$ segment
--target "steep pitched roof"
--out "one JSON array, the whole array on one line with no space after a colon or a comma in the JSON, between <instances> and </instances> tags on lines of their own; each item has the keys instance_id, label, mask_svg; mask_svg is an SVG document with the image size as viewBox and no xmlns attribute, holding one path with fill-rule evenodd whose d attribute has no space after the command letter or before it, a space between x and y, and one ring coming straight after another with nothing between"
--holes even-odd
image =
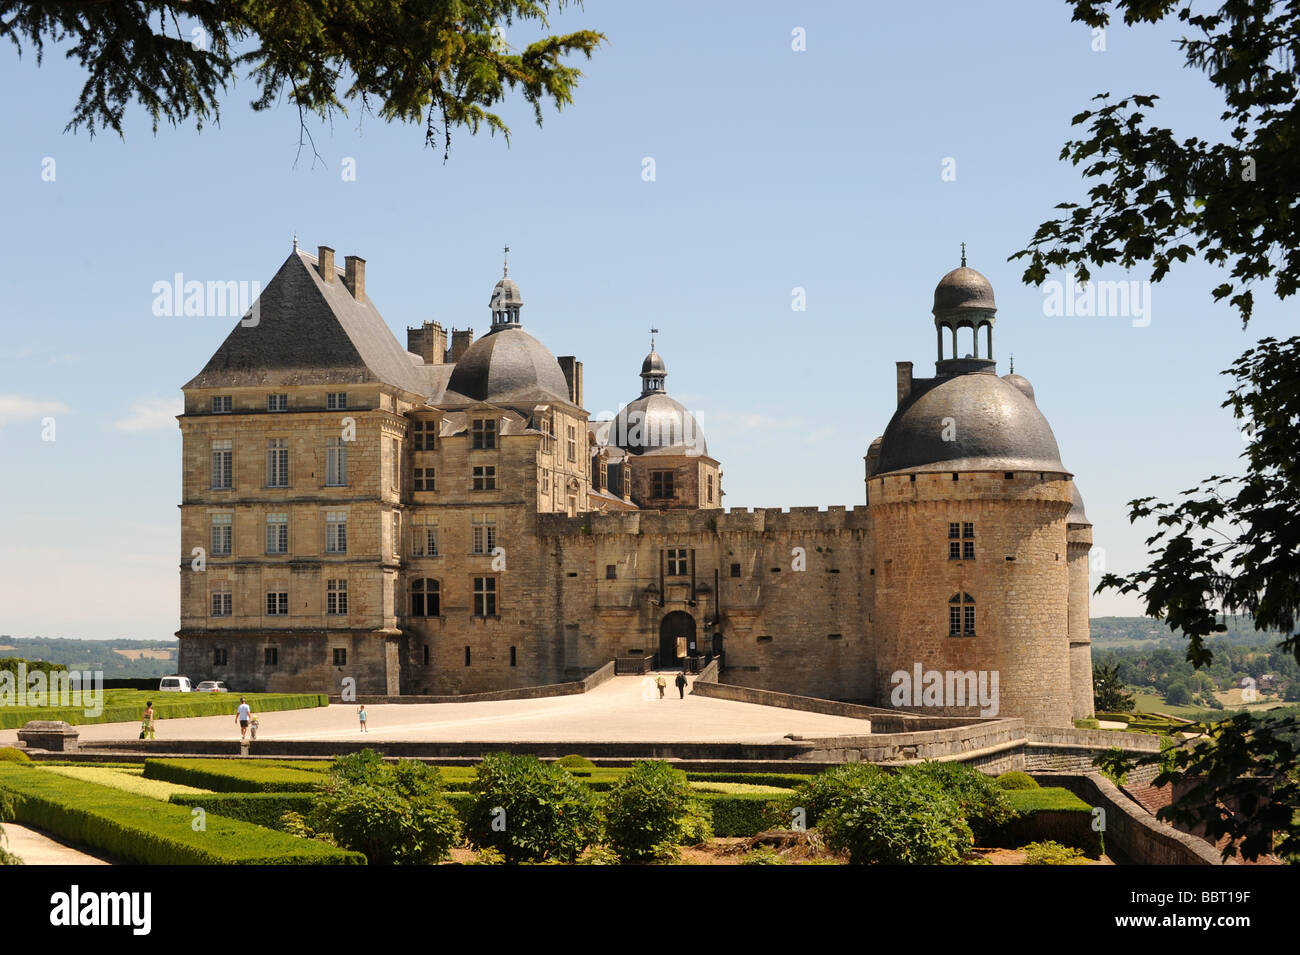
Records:
<instances>
[{"instance_id":1,"label":"steep pitched roof","mask_svg":"<svg viewBox=\"0 0 1300 955\"><path fill-rule=\"evenodd\" d=\"M364 292L361 302L354 298L343 282L344 270L336 268L333 283L323 281L314 255L295 249L259 296L253 307L256 324L238 324L198 375L183 387L190 388L291 385L321 383L340 384L381 382L421 396L430 394L425 379Z\"/></svg>"}]
</instances>

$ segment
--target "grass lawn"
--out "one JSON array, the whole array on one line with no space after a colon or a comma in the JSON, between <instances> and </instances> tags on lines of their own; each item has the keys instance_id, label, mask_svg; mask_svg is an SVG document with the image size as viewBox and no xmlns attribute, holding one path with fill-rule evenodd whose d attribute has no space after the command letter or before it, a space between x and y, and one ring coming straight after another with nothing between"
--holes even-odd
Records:
<instances>
[{"instance_id":1,"label":"grass lawn","mask_svg":"<svg viewBox=\"0 0 1300 955\"><path fill-rule=\"evenodd\" d=\"M1087 803L1066 789L1057 787L1044 787L1039 789L1009 790L1005 793L1014 808L1019 812L1031 812L1037 810L1073 810L1090 812L1091 808Z\"/></svg>"},{"instance_id":2,"label":"grass lawn","mask_svg":"<svg viewBox=\"0 0 1300 955\"><path fill-rule=\"evenodd\" d=\"M81 707L52 707L48 706L0 707L0 729L20 728L30 720L64 720L75 725L140 721L147 701L153 701L156 720L235 714L241 694L181 693L115 689L103 691L102 712L97 715L88 715ZM328 696L321 694L243 694L255 714L328 705Z\"/></svg>"},{"instance_id":3,"label":"grass lawn","mask_svg":"<svg viewBox=\"0 0 1300 955\"><path fill-rule=\"evenodd\" d=\"M190 786L143 778L143 765L126 768L118 766L108 767L100 765L61 765L35 764L42 770L79 780L107 786L166 802L172 794L209 795L209 791Z\"/></svg>"},{"instance_id":4,"label":"grass lawn","mask_svg":"<svg viewBox=\"0 0 1300 955\"><path fill-rule=\"evenodd\" d=\"M701 792L734 794L739 793L754 793L767 794L776 797L784 796L790 794L790 789L765 785L731 782L699 782L693 781L688 783L691 789Z\"/></svg>"}]
</instances>

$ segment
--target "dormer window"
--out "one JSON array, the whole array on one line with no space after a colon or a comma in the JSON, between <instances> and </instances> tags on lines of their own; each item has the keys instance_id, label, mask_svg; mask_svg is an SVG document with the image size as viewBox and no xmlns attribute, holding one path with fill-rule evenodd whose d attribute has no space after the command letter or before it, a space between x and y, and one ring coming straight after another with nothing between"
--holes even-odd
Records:
<instances>
[{"instance_id":1,"label":"dormer window","mask_svg":"<svg viewBox=\"0 0 1300 955\"><path fill-rule=\"evenodd\" d=\"M495 419L474 419L471 432L473 449L495 449L497 445L497 423Z\"/></svg>"}]
</instances>

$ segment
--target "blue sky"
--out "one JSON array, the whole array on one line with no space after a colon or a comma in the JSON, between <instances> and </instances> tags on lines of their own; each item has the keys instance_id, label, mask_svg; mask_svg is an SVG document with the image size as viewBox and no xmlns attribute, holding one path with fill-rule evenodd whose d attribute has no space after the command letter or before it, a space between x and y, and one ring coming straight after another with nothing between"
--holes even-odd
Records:
<instances>
[{"instance_id":1,"label":"blue sky","mask_svg":"<svg viewBox=\"0 0 1300 955\"><path fill-rule=\"evenodd\" d=\"M449 162L423 146L423 131L354 114L311 127L320 159L298 152L297 112L286 106L254 115L247 80L227 93L221 126L164 128L155 137L139 110L129 115L125 139L63 132L84 77L52 49L43 64L0 48L0 78L14 94L0 99L0 179L5 187L0 267L6 273L0 363L0 634L169 638L178 624L179 387L199 370L233 325L232 319L154 316L152 286L180 272L189 280L267 282L298 240L367 258L367 290L397 335L427 318L483 333L505 243L524 298L523 325L555 351L584 361L587 409L607 413L636 396L650 326L658 327L669 392L698 411L712 454L723 462L727 506L862 505L864 451L893 414L895 360L933 374L932 289L967 242L970 264L992 280L999 306L994 353L1029 378L1083 493L1108 570L1140 567L1148 528L1128 525L1125 502L1142 495L1170 496L1205 476L1234 469L1243 443L1222 401L1227 381L1217 373L1258 337L1285 333L1283 306L1265 293L1249 332L1208 294L1219 273L1193 262L1151 290L1149 325L1124 317L1046 316L1043 292L1020 283L1021 264L1008 262L1059 202L1084 198L1079 171L1057 159L1070 122L1096 92L1160 92L1158 119L1182 135L1214 135L1220 106L1204 77L1183 69L1174 27L1110 28L1102 52L1062 2L637 4L592 0L552 20L555 31L591 26L610 38L584 69L575 104L536 127L522 102L503 109L513 140L456 132ZM1093 615L1140 612L1132 599L1094 597ZM523 46L537 28L514 24L505 39ZM1148 274L1111 269L1097 279L1142 281ZM42 441L43 417L55 417L56 441ZM794 288L806 290L806 311L791 310ZM806 31L806 50L791 49L795 29Z\"/></svg>"}]
</instances>

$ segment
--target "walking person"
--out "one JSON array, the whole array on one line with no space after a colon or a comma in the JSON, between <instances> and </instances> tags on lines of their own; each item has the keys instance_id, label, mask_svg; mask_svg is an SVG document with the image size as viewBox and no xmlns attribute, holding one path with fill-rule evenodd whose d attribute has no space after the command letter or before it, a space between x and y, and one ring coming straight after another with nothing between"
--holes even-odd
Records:
<instances>
[{"instance_id":1,"label":"walking person","mask_svg":"<svg viewBox=\"0 0 1300 955\"><path fill-rule=\"evenodd\" d=\"M364 733L367 732L367 713L364 704L361 704L358 709L358 715L360 727L360 731Z\"/></svg>"},{"instance_id":2,"label":"walking person","mask_svg":"<svg viewBox=\"0 0 1300 955\"><path fill-rule=\"evenodd\" d=\"M154 718L154 711L152 707L152 701L147 701L145 709L142 716L142 724L141 728L140 739L155 739Z\"/></svg>"},{"instance_id":3,"label":"walking person","mask_svg":"<svg viewBox=\"0 0 1300 955\"><path fill-rule=\"evenodd\" d=\"M679 691L679 697L684 700L685 690L687 683L687 679L684 670L677 675L675 683Z\"/></svg>"},{"instance_id":4,"label":"walking person","mask_svg":"<svg viewBox=\"0 0 1300 955\"><path fill-rule=\"evenodd\" d=\"M241 733L241 740L245 739L247 734L251 717L251 708L246 702L245 698L241 697L236 717L236 720L240 727Z\"/></svg>"},{"instance_id":5,"label":"walking person","mask_svg":"<svg viewBox=\"0 0 1300 955\"><path fill-rule=\"evenodd\" d=\"M656 677L655 684L658 689L658 695L661 700L665 697L666 682L662 674L658 674Z\"/></svg>"}]
</instances>

